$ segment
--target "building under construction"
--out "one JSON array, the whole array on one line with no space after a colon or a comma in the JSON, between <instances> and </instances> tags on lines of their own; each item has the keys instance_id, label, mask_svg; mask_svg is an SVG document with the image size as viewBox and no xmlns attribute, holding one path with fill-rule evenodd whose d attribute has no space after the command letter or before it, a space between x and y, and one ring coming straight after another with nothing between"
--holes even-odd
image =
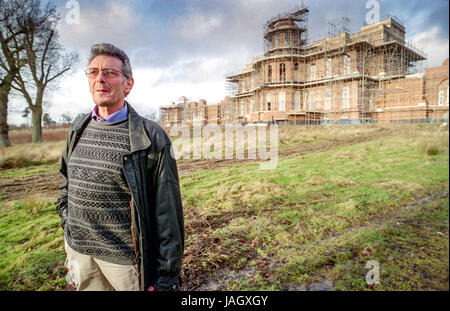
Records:
<instances>
[{"instance_id":1,"label":"building under construction","mask_svg":"<svg viewBox=\"0 0 450 311\"><path fill-rule=\"evenodd\" d=\"M359 32L349 33L349 18L343 18L329 23L328 37L309 43L307 26L309 11L305 6L287 13L283 13L270 19L264 27L265 56L255 58L250 64L245 65L241 72L226 76L227 96L221 104L210 105L195 103L195 107L185 104L176 104L164 107L161 120L164 127L169 127L181 123L193 125L195 120L201 125L212 124L269 122L296 124L345 124L448 121L449 104L448 97L448 58L441 66L420 71L427 56L422 51L405 41L405 29L399 21L392 17L371 25L363 26ZM172 118L176 109L178 113L176 121Z\"/></svg>"}]
</instances>

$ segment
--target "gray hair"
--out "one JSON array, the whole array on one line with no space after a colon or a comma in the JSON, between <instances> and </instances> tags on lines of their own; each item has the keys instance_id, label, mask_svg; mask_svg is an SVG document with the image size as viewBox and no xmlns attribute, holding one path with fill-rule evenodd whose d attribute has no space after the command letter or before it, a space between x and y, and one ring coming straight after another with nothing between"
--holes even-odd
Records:
<instances>
[{"instance_id":1,"label":"gray hair","mask_svg":"<svg viewBox=\"0 0 450 311\"><path fill-rule=\"evenodd\" d=\"M123 65L122 68L122 72L126 79L132 78L132 71L130 61L127 55L121 50L113 45L109 43L99 43L101 44L96 44L92 46L90 54L88 61L88 66L96 56L103 55L110 56L118 58L122 61Z\"/></svg>"}]
</instances>

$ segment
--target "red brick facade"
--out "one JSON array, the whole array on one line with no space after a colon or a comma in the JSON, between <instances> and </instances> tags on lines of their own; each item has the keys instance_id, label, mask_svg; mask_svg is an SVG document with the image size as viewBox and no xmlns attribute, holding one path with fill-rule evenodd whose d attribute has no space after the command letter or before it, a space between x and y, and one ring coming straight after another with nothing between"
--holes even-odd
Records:
<instances>
[{"instance_id":1,"label":"red brick facade","mask_svg":"<svg viewBox=\"0 0 450 311\"><path fill-rule=\"evenodd\" d=\"M161 122L165 128L181 123L192 125L196 122L201 125L214 124L263 122L328 124L332 123L364 123L414 122L447 121L449 107L448 100L448 58L441 66L426 69L425 73L415 73L413 66L425 60L423 53L405 41L405 28L398 22L390 18L375 24L362 27L360 32L349 34L345 32L306 45L305 34L307 30L303 18L310 11L303 9L275 18L267 23L264 36L267 47L265 54L244 67L243 71L227 77L228 89L233 90L227 98L219 104L206 105L206 101L188 103L184 102L164 107Z\"/></svg>"}]
</instances>

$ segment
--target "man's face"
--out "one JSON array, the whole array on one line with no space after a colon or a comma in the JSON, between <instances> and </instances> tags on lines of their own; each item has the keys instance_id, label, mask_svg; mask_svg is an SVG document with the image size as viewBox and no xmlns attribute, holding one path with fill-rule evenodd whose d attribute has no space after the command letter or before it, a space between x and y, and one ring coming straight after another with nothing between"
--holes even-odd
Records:
<instances>
[{"instance_id":1,"label":"man's face","mask_svg":"<svg viewBox=\"0 0 450 311\"><path fill-rule=\"evenodd\" d=\"M131 91L134 82L132 78L126 79L121 73L114 77L108 77L101 71L105 69L112 69L120 73L122 72L122 62L119 58L103 55L99 55L94 58L89 65L89 69L95 68L99 70L97 77L89 77L89 85L91 94L96 105L101 106L110 106L121 105L124 101L125 95Z\"/></svg>"}]
</instances>

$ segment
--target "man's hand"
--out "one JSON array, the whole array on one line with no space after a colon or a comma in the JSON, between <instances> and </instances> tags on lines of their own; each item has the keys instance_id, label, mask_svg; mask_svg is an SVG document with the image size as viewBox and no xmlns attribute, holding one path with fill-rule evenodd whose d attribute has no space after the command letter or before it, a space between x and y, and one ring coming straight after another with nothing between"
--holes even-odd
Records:
<instances>
[{"instance_id":1,"label":"man's hand","mask_svg":"<svg viewBox=\"0 0 450 311\"><path fill-rule=\"evenodd\" d=\"M146 290L149 291L160 291L160 290L155 288L152 286L151 286Z\"/></svg>"}]
</instances>

